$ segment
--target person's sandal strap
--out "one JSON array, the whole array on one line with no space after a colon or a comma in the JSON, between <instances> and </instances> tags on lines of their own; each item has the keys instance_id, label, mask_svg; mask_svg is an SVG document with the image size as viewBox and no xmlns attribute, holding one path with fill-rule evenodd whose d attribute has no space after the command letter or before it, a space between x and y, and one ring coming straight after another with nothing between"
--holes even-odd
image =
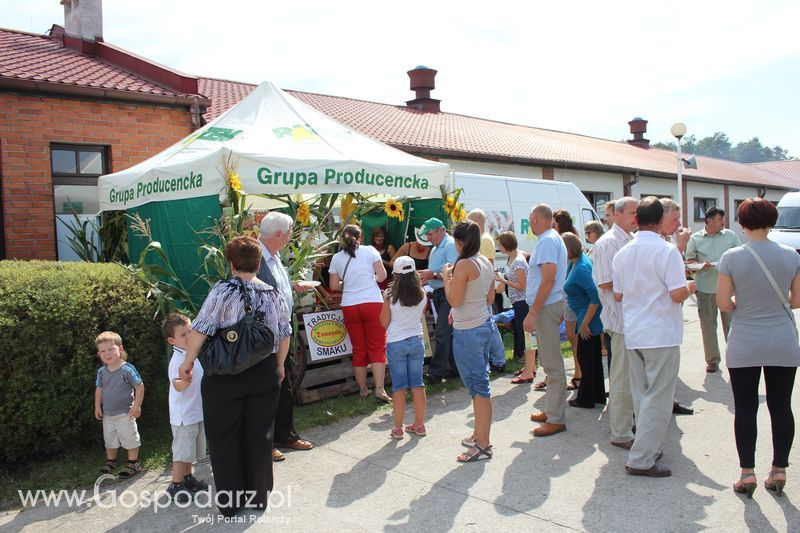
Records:
<instances>
[{"instance_id":1,"label":"person's sandal strap","mask_svg":"<svg viewBox=\"0 0 800 533\"><path fill-rule=\"evenodd\" d=\"M117 460L112 460L110 459L106 461L106 462L100 469L100 473L103 474L110 474L117 466Z\"/></svg>"}]
</instances>

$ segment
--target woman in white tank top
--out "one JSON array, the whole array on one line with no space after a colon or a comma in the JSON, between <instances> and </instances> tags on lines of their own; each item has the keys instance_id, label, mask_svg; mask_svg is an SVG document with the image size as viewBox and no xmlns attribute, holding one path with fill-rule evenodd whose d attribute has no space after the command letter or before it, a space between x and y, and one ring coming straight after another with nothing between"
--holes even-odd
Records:
<instances>
[{"instance_id":1,"label":"woman in white tank top","mask_svg":"<svg viewBox=\"0 0 800 533\"><path fill-rule=\"evenodd\" d=\"M457 457L458 462L472 462L493 457L489 438L492 413L489 384L488 363L489 345L492 339L491 317L488 306L494 302L495 292L493 268L486 258L479 254L480 244L480 229L473 221L456 224L453 230L453 236L459 257L455 265L446 265L444 273L444 288L447 299L452 307L453 329L453 351L460 376L473 401L474 417L474 433L461 442L469 449Z\"/></svg>"}]
</instances>

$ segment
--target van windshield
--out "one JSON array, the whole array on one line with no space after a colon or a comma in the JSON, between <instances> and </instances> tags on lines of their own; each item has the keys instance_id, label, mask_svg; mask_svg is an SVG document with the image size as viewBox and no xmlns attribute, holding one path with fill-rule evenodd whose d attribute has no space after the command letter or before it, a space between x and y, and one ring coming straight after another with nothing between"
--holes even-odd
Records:
<instances>
[{"instance_id":1,"label":"van windshield","mask_svg":"<svg viewBox=\"0 0 800 533\"><path fill-rule=\"evenodd\" d=\"M775 228L790 229L800 229L800 207L778 207L778 217Z\"/></svg>"}]
</instances>

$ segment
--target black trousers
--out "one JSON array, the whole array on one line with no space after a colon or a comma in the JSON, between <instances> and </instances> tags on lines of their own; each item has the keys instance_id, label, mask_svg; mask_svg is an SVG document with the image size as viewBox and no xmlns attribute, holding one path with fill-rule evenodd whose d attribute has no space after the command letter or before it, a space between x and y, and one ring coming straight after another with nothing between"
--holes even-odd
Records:
<instances>
[{"instance_id":1,"label":"black trousers","mask_svg":"<svg viewBox=\"0 0 800 533\"><path fill-rule=\"evenodd\" d=\"M205 429L210 449L210 456L220 513L230 517L244 507L265 508L269 494L273 487L272 454L272 433L280 387L278 379L276 357L274 354L238 375L226 376L204 376L201 385Z\"/></svg>"},{"instance_id":2,"label":"black trousers","mask_svg":"<svg viewBox=\"0 0 800 533\"><path fill-rule=\"evenodd\" d=\"M578 333L577 338L577 355L582 373L582 378L580 382L576 399L579 404L593 407L595 403L604 404L606 400L604 384L604 375L602 361L601 339L599 334L592 336L586 341Z\"/></svg>"},{"instance_id":3,"label":"black trousers","mask_svg":"<svg viewBox=\"0 0 800 533\"><path fill-rule=\"evenodd\" d=\"M514 346L513 353L515 358L523 358L525 350L525 334L523 326L523 322L529 311L529 307L526 301L522 300L511 304L514 311L513 330Z\"/></svg>"},{"instance_id":4,"label":"black trousers","mask_svg":"<svg viewBox=\"0 0 800 533\"><path fill-rule=\"evenodd\" d=\"M607 352L607 366L609 369L610 374L611 362L612 358L611 339L611 335L606 332L603 336L605 340L604 344Z\"/></svg>"},{"instance_id":5,"label":"black trousers","mask_svg":"<svg viewBox=\"0 0 800 533\"><path fill-rule=\"evenodd\" d=\"M285 374L285 378L281 384L275 419L274 442L280 444L289 444L295 442L300 438L293 425L293 417L294 399L292 395L292 382L291 373L293 369L293 364L291 356L287 356L284 364Z\"/></svg>"},{"instance_id":6,"label":"black trousers","mask_svg":"<svg viewBox=\"0 0 800 533\"><path fill-rule=\"evenodd\" d=\"M763 367L766 389L766 401L770 416L773 446L773 467L788 467L788 459L795 432L794 421L791 405L791 398L797 367L772 367ZM742 368L729 368L735 410L734 421L734 431L741 468L754 468L757 433L757 413L759 405L758 390L762 367L746 367Z\"/></svg>"},{"instance_id":7,"label":"black trousers","mask_svg":"<svg viewBox=\"0 0 800 533\"><path fill-rule=\"evenodd\" d=\"M443 289L436 289L433 293L432 298L432 302L437 311L437 319L435 325L435 347L429 367L428 373L433 377L438 378L445 378L449 373L457 372L455 361L452 350L452 326L447 322L451 307L447 300Z\"/></svg>"}]
</instances>

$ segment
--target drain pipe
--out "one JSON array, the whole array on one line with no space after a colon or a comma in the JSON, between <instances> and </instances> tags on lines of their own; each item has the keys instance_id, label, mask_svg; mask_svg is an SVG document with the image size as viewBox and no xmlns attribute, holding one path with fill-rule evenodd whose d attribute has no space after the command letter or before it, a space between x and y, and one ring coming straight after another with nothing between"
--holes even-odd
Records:
<instances>
[{"instance_id":1,"label":"drain pipe","mask_svg":"<svg viewBox=\"0 0 800 533\"><path fill-rule=\"evenodd\" d=\"M635 175L634 179L624 184L623 191L623 196L631 196L632 186L638 183L640 178L640 174L638 169L635 171Z\"/></svg>"}]
</instances>

